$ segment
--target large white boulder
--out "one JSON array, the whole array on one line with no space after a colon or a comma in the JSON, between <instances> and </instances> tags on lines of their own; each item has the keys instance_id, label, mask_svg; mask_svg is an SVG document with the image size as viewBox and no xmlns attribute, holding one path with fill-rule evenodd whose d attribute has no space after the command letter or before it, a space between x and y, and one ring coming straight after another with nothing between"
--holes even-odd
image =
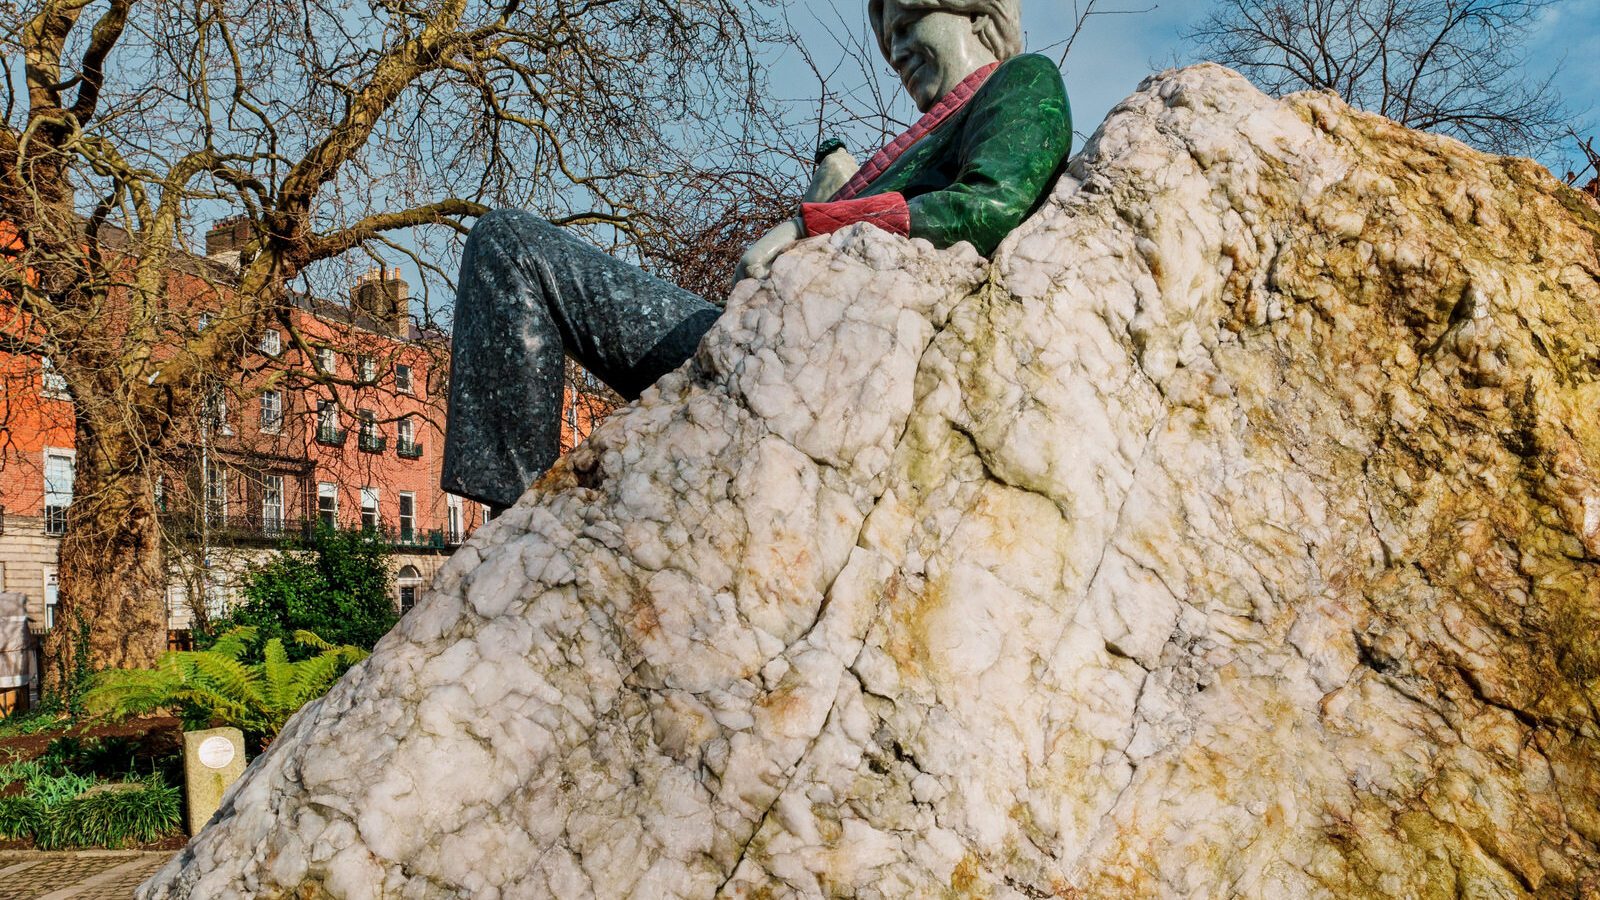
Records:
<instances>
[{"instance_id":1,"label":"large white boulder","mask_svg":"<svg viewBox=\"0 0 1600 900\"><path fill-rule=\"evenodd\" d=\"M942 251L863 226L800 244L763 281L742 283L694 361L614 418L449 563L421 605L322 701L306 708L228 797L220 817L142 890L141 897L1062 897L1592 897L1600 888L1600 480L1600 212L1530 162L1496 158L1353 111L1328 94L1271 100L1225 68L1202 66L1156 76L1114 110L1040 210L987 263L965 246Z\"/></svg>"}]
</instances>

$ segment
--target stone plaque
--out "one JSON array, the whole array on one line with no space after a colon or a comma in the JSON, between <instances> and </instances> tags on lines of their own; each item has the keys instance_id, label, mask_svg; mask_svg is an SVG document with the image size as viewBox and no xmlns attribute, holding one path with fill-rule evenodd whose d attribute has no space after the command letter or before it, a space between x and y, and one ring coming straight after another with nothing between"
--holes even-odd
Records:
<instances>
[{"instance_id":1,"label":"stone plaque","mask_svg":"<svg viewBox=\"0 0 1600 900\"><path fill-rule=\"evenodd\" d=\"M233 742L227 738L219 735L207 738L200 744L198 755L200 762L205 766L212 769L224 769L233 760L236 754Z\"/></svg>"},{"instance_id":2,"label":"stone plaque","mask_svg":"<svg viewBox=\"0 0 1600 900\"><path fill-rule=\"evenodd\" d=\"M244 773L245 759L242 732L234 727L184 733L184 769L186 786L188 826L191 836L203 827L219 807L226 791Z\"/></svg>"}]
</instances>

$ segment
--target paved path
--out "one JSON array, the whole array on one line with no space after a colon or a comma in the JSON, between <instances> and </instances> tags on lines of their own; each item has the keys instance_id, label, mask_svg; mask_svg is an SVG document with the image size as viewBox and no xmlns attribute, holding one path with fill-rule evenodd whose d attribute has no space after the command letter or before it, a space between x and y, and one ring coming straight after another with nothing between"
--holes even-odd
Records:
<instances>
[{"instance_id":1,"label":"paved path","mask_svg":"<svg viewBox=\"0 0 1600 900\"><path fill-rule=\"evenodd\" d=\"M0 852L0 900L129 900L136 886L151 875L172 856L172 852L106 851L79 851L75 852Z\"/></svg>"}]
</instances>

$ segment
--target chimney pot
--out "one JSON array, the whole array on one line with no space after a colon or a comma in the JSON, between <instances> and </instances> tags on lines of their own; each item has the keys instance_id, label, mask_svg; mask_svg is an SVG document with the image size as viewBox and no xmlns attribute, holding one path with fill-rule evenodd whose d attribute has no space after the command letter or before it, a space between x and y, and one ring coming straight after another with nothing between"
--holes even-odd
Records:
<instances>
[{"instance_id":1,"label":"chimney pot","mask_svg":"<svg viewBox=\"0 0 1600 900\"><path fill-rule=\"evenodd\" d=\"M352 311L369 319L378 325L402 337L409 336L409 309L408 286L400 275L400 271L397 267L392 269L382 268L374 269L359 277L351 292L351 305Z\"/></svg>"}]
</instances>

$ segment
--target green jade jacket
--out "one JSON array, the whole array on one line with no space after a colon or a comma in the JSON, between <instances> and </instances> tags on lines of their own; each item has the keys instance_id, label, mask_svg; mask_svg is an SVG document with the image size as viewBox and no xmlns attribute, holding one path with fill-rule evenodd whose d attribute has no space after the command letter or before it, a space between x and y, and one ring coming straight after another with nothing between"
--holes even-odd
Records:
<instances>
[{"instance_id":1,"label":"green jade jacket","mask_svg":"<svg viewBox=\"0 0 1600 900\"><path fill-rule=\"evenodd\" d=\"M1042 201L1071 150L1072 134L1069 104L1059 71L1051 59L1028 53L976 71L943 98L910 129L881 150L827 202L802 204L802 218L808 235L831 233L855 222L866 222L893 233L924 238L941 248L968 240L985 257Z\"/></svg>"}]
</instances>

